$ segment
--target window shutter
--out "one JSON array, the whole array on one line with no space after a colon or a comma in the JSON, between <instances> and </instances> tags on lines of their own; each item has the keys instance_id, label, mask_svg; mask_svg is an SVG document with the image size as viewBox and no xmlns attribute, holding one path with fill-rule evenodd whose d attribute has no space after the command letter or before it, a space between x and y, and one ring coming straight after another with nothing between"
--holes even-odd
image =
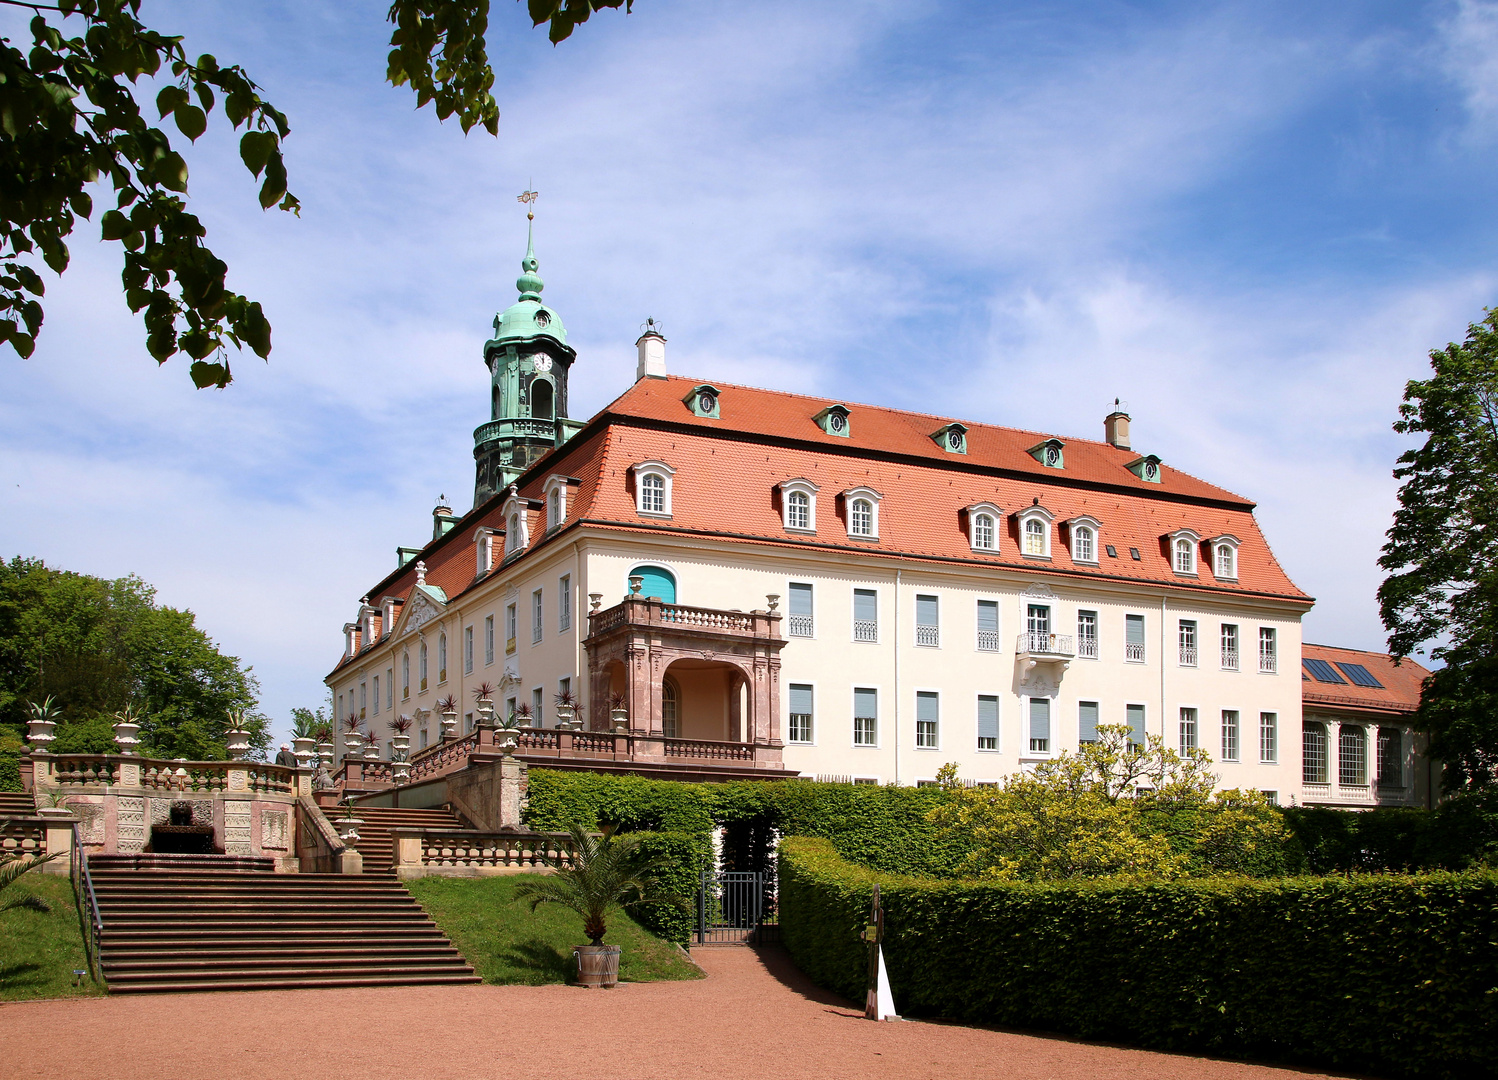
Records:
<instances>
[{"instance_id":1,"label":"window shutter","mask_svg":"<svg viewBox=\"0 0 1498 1080\"><path fill-rule=\"evenodd\" d=\"M993 739L997 745L999 733L999 701L997 696L979 696L978 701L978 738L983 739Z\"/></svg>"},{"instance_id":2,"label":"window shutter","mask_svg":"<svg viewBox=\"0 0 1498 1080\"><path fill-rule=\"evenodd\" d=\"M854 714L856 718L877 718L877 691L873 689L860 689L854 690L855 700L855 709Z\"/></svg>"},{"instance_id":3,"label":"window shutter","mask_svg":"<svg viewBox=\"0 0 1498 1080\"><path fill-rule=\"evenodd\" d=\"M793 714L810 715L812 711L812 687L808 685L798 685L792 684L790 688L790 712Z\"/></svg>"},{"instance_id":4,"label":"window shutter","mask_svg":"<svg viewBox=\"0 0 1498 1080\"><path fill-rule=\"evenodd\" d=\"M855 602L855 620L871 622L877 619L877 593L871 590L855 590L854 596Z\"/></svg>"},{"instance_id":5,"label":"window shutter","mask_svg":"<svg viewBox=\"0 0 1498 1080\"><path fill-rule=\"evenodd\" d=\"M1098 702L1079 702L1079 741L1086 742L1092 742L1097 740Z\"/></svg>"},{"instance_id":6,"label":"window shutter","mask_svg":"<svg viewBox=\"0 0 1498 1080\"><path fill-rule=\"evenodd\" d=\"M813 614L812 604L813 588L812 584L791 583L789 587L790 609L790 614L796 616L809 616Z\"/></svg>"},{"instance_id":7,"label":"window shutter","mask_svg":"<svg viewBox=\"0 0 1498 1080\"><path fill-rule=\"evenodd\" d=\"M937 722L939 713L939 698L936 692L917 692L917 721Z\"/></svg>"},{"instance_id":8,"label":"window shutter","mask_svg":"<svg viewBox=\"0 0 1498 1080\"><path fill-rule=\"evenodd\" d=\"M917 625L933 627L938 625L938 597L917 595L916 602Z\"/></svg>"},{"instance_id":9,"label":"window shutter","mask_svg":"<svg viewBox=\"0 0 1498 1080\"><path fill-rule=\"evenodd\" d=\"M977 627L980 632L986 631L993 632L998 632L998 601L987 601L979 600L977 604Z\"/></svg>"},{"instance_id":10,"label":"window shutter","mask_svg":"<svg viewBox=\"0 0 1498 1080\"><path fill-rule=\"evenodd\" d=\"M1141 705L1131 705L1126 706L1127 719L1130 732L1130 741L1141 746L1146 745L1145 728L1145 707Z\"/></svg>"},{"instance_id":11,"label":"window shutter","mask_svg":"<svg viewBox=\"0 0 1498 1080\"><path fill-rule=\"evenodd\" d=\"M1140 615L1126 615L1126 643L1133 645L1143 645L1145 641L1144 617Z\"/></svg>"},{"instance_id":12,"label":"window shutter","mask_svg":"<svg viewBox=\"0 0 1498 1080\"><path fill-rule=\"evenodd\" d=\"M1030 698L1030 738L1049 740L1050 736L1050 700L1046 698Z\"/></svg>"}]
</instances>

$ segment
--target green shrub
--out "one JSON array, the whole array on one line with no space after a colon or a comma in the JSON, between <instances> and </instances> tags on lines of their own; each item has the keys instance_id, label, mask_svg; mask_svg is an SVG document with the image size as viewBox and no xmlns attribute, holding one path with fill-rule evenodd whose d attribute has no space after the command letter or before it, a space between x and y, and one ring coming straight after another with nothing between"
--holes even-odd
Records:
<instances>
[{"instance_id":1,"label":"green shrub","mask_svg":"<svg viewBox=\"0 0 1498 1080\"><path fill-rule=\"evenodd\" d=\"M713 858L710 838L704 833L680 832L644 832L640 848L647 855L664 855L668 860L666 868L655 875L659 890L668 895L666 899L632 904L625 909L633 919L652 933L666 940L686 944L695 928L695 900L699 887L701 870Z\"/></svg>"},{"instance_id":2,"label":"green shrub","mask_svg":"<svg viewBox=\"0 0 1498 1080\"><path fill-rule=\"evenodd\" d=\"M18 756L12 754L0 754L0 792L23 792L23 787L21 781Z\"/></svg>"},{"instance_id":3,"label":"green shrub","mask_svg":"<svg viewBox=\"0 0 1498 1080\"><path fill-rule=\"evenodd\" d=\"M1317 874L1368 872L1408 872L1440 869L1455 870L1498 865L1498 791L1481 790L1450 797L1433 811L1415 808L1377 808L1360 812L1318 807L1285 808L1285 819L1304 851L1307 870Z\"/></svg>"},{"instance_id":4,"label":"green shrub","mask_svg":"<svg viewBox=\"0 0 1498 1080\"><path fill-rule=\"evenodd\" d=\"M885 874L850 864L824 840L793 838L780 846L781 935L799 967L817 983L856 1000L862 998L867 961L856 933L867 919L873 883L880 882L888 926L885 953L897 1006L903 1013L949 1016L973 1023L1030 1027L1168 1050L1304 1060L1407 1076L1486 1074L1498 1049L1498 955L1492 932L1498 908L1498 876L1488 873L1256 880L1225 878L1159 883L1085 882L1053 884L939 880Z\"/></svg>"}]
</instances>

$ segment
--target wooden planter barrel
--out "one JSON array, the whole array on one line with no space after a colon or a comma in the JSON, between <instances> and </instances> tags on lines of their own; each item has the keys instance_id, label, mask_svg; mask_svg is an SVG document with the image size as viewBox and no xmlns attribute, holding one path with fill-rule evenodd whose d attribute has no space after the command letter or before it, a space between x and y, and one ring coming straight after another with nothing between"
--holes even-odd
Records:
<instances>
[{"instance_id":1,"label":"wooden planter barrel","mask_svg":"<svg viewBox=\"0 0 1498 1080\"><path fill-rule=\"evenodd\" d=\"M578 985L593 988L613 988L618 981L621 946L607 945L595 946L574 946Z\"/></svg>"}]
</instances>

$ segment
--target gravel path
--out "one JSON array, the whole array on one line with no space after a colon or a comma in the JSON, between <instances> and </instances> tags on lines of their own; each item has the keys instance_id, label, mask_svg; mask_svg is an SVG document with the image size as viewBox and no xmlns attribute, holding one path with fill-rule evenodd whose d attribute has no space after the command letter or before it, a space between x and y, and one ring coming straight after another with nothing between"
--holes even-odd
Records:
<instances>
[{"instance_id":1,"label":"gravel path","mask_svg":"<svg viewBox=\"0 0 1498 1080\"><path fill-rule=\"evenodd\" d=\"M694 953L709 978L694 982L634 984L603 992L563 986L527 987L466 986L212 993L0 1004L0 1077L33 1080L193 1080L197 1078L359 1080L605 1080L663 1080L720 1077L736 1080L822 1080L896 1078L1139 1078L1143 1080L1278 1080L1322 1074L1071 1042L1061 1039L927 1022L868 1023L857 1008L808 984L778 949L709 948Z\"/></svg>"}]
</instances>

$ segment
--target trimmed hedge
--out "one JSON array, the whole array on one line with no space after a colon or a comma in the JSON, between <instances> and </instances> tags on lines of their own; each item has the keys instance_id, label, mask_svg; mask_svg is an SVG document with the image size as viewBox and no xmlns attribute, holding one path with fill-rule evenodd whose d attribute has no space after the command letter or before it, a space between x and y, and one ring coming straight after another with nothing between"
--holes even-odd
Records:
<instances>
[{"instance_id":1,"label":"trimmed hedge","mask_svg":"<svg viewBox=\"0 0 1498 1080\"><path fill-rule=\"evenodd\" d=\"M1304 850L1308 871L1319 874L1427 870L1434 869L1457 870L1498 864L1498 792L1481 791L1457 795L1441 803L1434 811L1415 808L1378 808L1359 812L1317 807L1285 808L1285 820Z\"/></svg>"},{"instance_id":2,"label":"trimmed hedge","mask_svg":"<svg viewBox=\"0 0 1498 1080\"><path fill-rule=\"evenodd\" d=\"M24 790L21 781L18 756L12 754L0 753L0 792L20 792Z\"/></svg>"},{"instance_id":3,"label":"trimmed hedge","mask_svg":"<svg viewBox=\"0 0 1498 1080\"><path fill-rule=\"evenodd\" d=\"M885 953L897 1006L903 1013L953 1017L967 1022L1043 1029L1161 1049L1301 1060L1410 1076L1485 1074L1498 1053L1498 946L1494 940L1498 875L1478 873L1390 877L1198 880L1169 883L1037 884L939 880L882 874L842 859L825 839L791 838L780 845L781 936L798 966L818 984L859 1001L863 996L867 957L857 935L867 918L874 883L880 883L888 927Z\"/></svg>"},{"instance_id":4,"label":"trimmed hedge","mask_svg":"<svg viewBox=\"0 0 1498 1080\"><path fill-rule=\"evenodd\" d=\"M695 928L695 898L699 888L701 868L712 859L712 845L705 833L677 832L644 832L640 848L646 853L665 856L666 862L656 876L658 889L666 898L629 905L626 909L632 918L657 936L678 943L688 942Z\"/></svg>"}]
</instances>

